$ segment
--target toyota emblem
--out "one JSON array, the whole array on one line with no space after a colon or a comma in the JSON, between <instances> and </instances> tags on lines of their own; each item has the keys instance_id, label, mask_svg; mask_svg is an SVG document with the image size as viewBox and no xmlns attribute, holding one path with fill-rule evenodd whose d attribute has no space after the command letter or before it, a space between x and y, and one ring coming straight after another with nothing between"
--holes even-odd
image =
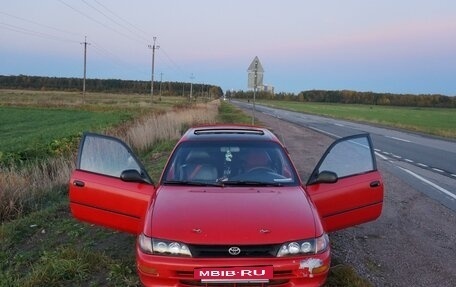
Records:
<instances>
[{"instance_id":1,"label":"toyota emblem","mask_svg":"<svg viewBox=\"0 0 456 287\"><path fill-rule=\"evenodd\" d=\"M235 256L240 254L241 250L239 247L230 247L228 251L230 255L231 255Z\"/></svg>"}]
</instances>

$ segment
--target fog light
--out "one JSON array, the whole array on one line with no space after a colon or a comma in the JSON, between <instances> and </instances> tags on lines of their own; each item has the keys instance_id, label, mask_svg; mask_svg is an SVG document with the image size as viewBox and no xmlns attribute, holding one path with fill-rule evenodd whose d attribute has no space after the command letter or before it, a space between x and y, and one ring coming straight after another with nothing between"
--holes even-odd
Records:
<instances>
[{"instance_id":1,"label":"fog light","mask_svg":"<svg viewBox=\"0 0 456 287\"><path fill-rule=\"evenodd\" d=\"M157 270L155 268L146 266L139 264L138 263L138 268L140 271L141 272L147 274L149 276L155 276L155 277L159 276L159 274Z\"/></svg>"},{"instance_id":2,"label":"fog light","mask_svg":"<svg viewBox=\"0 0 456 287\"><path fill-rule=\"evenodd\" d=\"M327 265L323 265L319 267L317 267L312 269L312 274L318 274L326 272L328 269L329 271L329 266Z\"/></svg>"}]
</instances>

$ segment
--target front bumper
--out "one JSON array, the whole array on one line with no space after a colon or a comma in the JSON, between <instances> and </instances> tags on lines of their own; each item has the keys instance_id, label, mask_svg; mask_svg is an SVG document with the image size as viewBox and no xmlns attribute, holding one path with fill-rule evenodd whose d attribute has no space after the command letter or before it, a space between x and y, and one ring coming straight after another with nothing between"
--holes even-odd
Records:
<instances>
[{"instance_id":1,"label":"front bumper","mask_svg":"<svg viewBox=\"0 0 456 287\"><path fill-rule=\"evenodd\" d=\"M145 254L137 247L137 265L139 277L144 286L177 287L210 286L260 286L291 287L300 286L304 287L321 286L325 283L330 265L330 252L329 248L324 252L319 254L308 256L301 256L281 258L191 258L160 256ZM250 284L238 283L223 284L215 283L201 283L201 280L194 279L194 268L201 268L229 267L238 267L261 266L273 266L274 274L272 279L267 283L260 283Z\"/></svg>"}]
</instances>

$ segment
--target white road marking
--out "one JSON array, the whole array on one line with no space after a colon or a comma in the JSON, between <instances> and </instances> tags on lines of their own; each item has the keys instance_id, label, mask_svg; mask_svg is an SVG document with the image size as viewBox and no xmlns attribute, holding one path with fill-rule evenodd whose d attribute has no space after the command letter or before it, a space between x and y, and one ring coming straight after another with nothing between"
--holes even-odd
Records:
<instances>
[{"instance_id":1,"label":"white road marking","mask_svg":"<svg viewBox=\"0 0 456 287\"><path fill-rule=\"evenodd\" d=\"M396 155L392 154L392 156L398 159L401 159L403 157Z\"/></svg>"},{"instance_id":2,"label":"white road marking","mask_svg":"<svg viewBox=\"0 0 456 287\"><path fill-rule=\"evenodd\" d=\"M373 149L377 152L381 152L381 150L377 149Z\"/></svg>"},{"instance_id":3,"label":"white road marking","mask_svg":"<svg viewBox=\"0 0 456 287\"><path fill-rule=\"evenodd\" d=\"M422 167L428 167L428 165L422 163L418 163L416 164Z\"/></svg>"},{"instance_id":4,"label":"white road marking","mask_svg":"<svg viewBox=\"0 0 456 287\"><path fill-rule=\"evenodd\" d=\"M401 141L405 142L410 143L411 141L395 137L389 136L385 136L385 137L393 139L400 141Z\"/></svg>"},{"instance_id":5,"label":"white road marking","mask_svg":"<svg viewBox=\"0 0 456 287\"><path fill-rule=\"evenodd\" d=\"M405 158L404 160L407 162L412 163L415 161L408 159Z\"/></svg>"},{"instance_id":6,"label":"white road marking","mask_svg":"<svg viewBox=\"0 0 456 287\"><path fill-rule=\"evenodd\" d=\"M375 152L376 155L384 160L388 160L388 158L377 152Z\"/></svg>"},{"instance_id":7,"label":"white road marking","mask_svg":"<svg viewBox=\"0 0 456 287\"><path fill-rule=\"evenodd\" d=\"M451 176L456 177L456 174L451 174Z\"/></svg>"},{"instance_id":8,"label":"white road marking","mask_svg":"<svg viewBox=\"0 0 456 287\"><path fill-rule=\"evenodd\" d=\"M445 172L443 170L436 168L432 168L432 170L442 173Z\"/></svg>"},{"instance_id":9,"label":"white road marking","mask_svg":"<svg viewBox=\"0 0 456 287\"><path fill-rule=\"evenodd\" d=\"M333 124L340 127L344 127L344 125L343 124L335 123Z\"/></svg>"},{"instance_id":10,"label":"white road marking","mask_svg":"<svg viewBox=\"0 0 456 287\"><path fill-rule=\"evenodd\" d=\"M391 154L387 152L383 152L384 153L382 154L389 155Z\"/></svg>"},{"instance_id":11,"label":"white road marking","mask_svg":"<svg viewBox=\"0 0 456 287\"><path fill-rule=\"evenodd\" d=\"M400 167L398 167L408 173L414 177L431 186L445 194L456 200L456 195L445 189L437 185L415 173L407 169Z\"/></svg>"},{"instance_id":12,"label":"white road marking","mask_svg":"<svg viewBox=\"0 0 456 287\"><path fill-rule=\"evenodd\" d=\"M337 138L341 138L341 136L336 135L332 133L319 129L311 126L308 127L311 128L311 129L324 134Z\"/></svg>"}]
</instances>

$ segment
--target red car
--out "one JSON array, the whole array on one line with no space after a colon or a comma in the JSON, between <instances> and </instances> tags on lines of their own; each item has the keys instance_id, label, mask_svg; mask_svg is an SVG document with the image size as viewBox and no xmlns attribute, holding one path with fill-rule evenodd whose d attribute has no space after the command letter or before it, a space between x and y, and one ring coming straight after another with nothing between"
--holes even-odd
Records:
<instances>
[{"instance_id":1,"label":"red car","mask_svg":"<svg viewBox=\"0 0 456 287\"><path fill-rule=\"evenodd\" d=\"M324 284L330 265L330 247L327 233L376 219L381 214L383 199L383 183L377 168L371 140L367 133L337 140L328 149L305 184L300 179L286 149L274 134L267 129L251 126L226 125L191 127L176 145L158 182L154 183L141 163L126 144L115 138L86 132L81 141L76 169L70 179L70 205L73 216L78 219L138 235L137 249L137 268L140 279L145 286L278 286L320 286Z\"/></svg>"}]
</instances>

